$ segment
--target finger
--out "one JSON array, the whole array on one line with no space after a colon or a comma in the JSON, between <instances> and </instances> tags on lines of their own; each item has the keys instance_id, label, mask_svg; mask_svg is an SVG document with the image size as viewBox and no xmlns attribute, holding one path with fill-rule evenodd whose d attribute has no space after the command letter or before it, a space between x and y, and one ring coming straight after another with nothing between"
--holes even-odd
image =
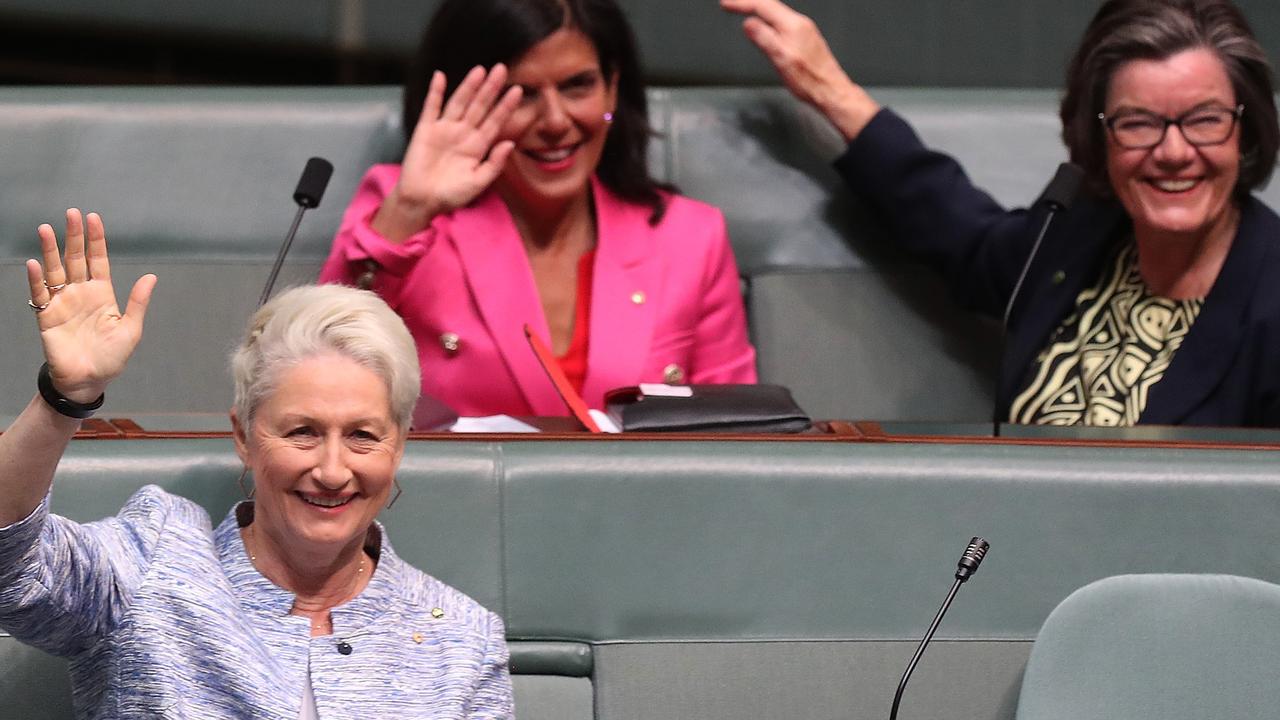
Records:
<instances>
[{"instance_id":1,"label":"finger","mask_svg":"<svg viewBox=\"0 0 1280 720\"><path fill-rule=\"evenodd\" d=\"M26 261L26 272L29 284L31 304L38 306L42 306L49 302L51 295L45 284L45 276L40 263L32 258Z\"/></svg>"},{"instance_id":2,"label":"finger","mask_svg":"<svg viewBox=\"0 0 1280 720\"><path fill-rule=\"evenodd\" d=\"M759 4L759 0L720 0L719 3L722 9L728 10L734 12L755 12L755 7Z\"/></svg>"},{"instance_id":3,"label":"finger","mask_svg":"<svg viewBox=\"0 0 1280 720\"><path fill-rule=\"evenodd\" d=\"M66 274L62 265L61 256L57 242L56 234L52 226L46 223L39 226L37 232L41 246L41 251L44 263L44 281L51 285L59 285L66 282Z\"/></svg>"},{"instance_id":4,"label":"finger","mask_svg":"<svg viewBox=\"0 0 1280 720\"><path fill-rule=\"evenodd\" d=\"M146 274L137 280L131 290L122 321L130 325L140 335L148 306L154 289L157 283L157 276L153 274Z\"/></svg>"},{"instance_id":5,"label":"finger","mask_svg":"<svg viewBox=\"0 0 1280 720\"><path fill-rule=\"evenodd\" d=\"M780 65L785 55L785 47L780 33L773 27L756 17L749 17L743 21L744 32L750 41L757 46L778 69L782 69Z\"/></svg>"},{"instance_id":6,"label":"finger","mask_svg":"<svg viewBox=\"0 0 1280 720\"><path fill-rule=\"evenodd\" d=\"M100 215L96 213L89 213L86 218L88 234L87 260L89 275L92 279L105 280L110 280L110 272L104 226Z\"/></svg>"},{"instance_id":7,"label":"finger","mask_svg":"<svg viewBox=\"0 0 1280 720\"><path fill-rule=\"evenodd\" d=\"M486 186L494 181L502 171L515 146L514 141L506 140L495 145L485 160L477 166L477 174Z\"/></svg>"},{"instance_id":8,"label":"finger","mask_svg":"<svg viewBox=\"0 0 1280 720\"><path fill-rule=\"evenodd\" d=\"M440 118L441 108L447 81L442 71L435 71L429 84L427 97L424 101L422 112L409 140L409 147L406 151L406 158L414 148L420 144L420 138L425 138L431 125Z\"/></svg>"},{"instance_id":9,"label":"finger","mask_svg":"<svg viewBox=\"0 0 1280 720\"><path fill-rule=\"evenodd\" d=\"M438 70L433 73L428 89L419 123L420 126L424 121L434 121L439 119L444 99L444 95L447 83L444 73Z\"/></svg>"},{"instance_id":10,"label":"finger","mask_svg":"<svg viewBox=\"0 0 1280 720\"><path fill-rule=\"evenodd\" d=\"M738 14L754 14L755 0L720 0L720 5L721 9Z\"/></svg>"},{"instance_id":11,"label":"finger","mask_svg":"<svg viewBox=\"0 0 1280 720\"><path fill-rule=\"evenodd\" d=\"M66 211L66 226L64 264L66 275L66 282L80 282L87 279L87 267L85 261L85 242L83 217L78 209L73 208Z\"/></svg>"},{"instance_id":12,"label":"finger","mask_svg":"<svg viewBox=\"0 0 1280 720\"><path fill-rule=\"evenodd\" d=\"M484 67L476 66L470 70L445 104L441 118L449 120L460 120L475 93L485 77Z\"/></svg>"},{"instance_id":13,"label":"finger","mask_svg":"<svg viewBox=\"0 0 1280 720\"><path fill-rule=\"evenodd\" d=\"M500 93L506 81L507 73L505 66L497 63L490 71L471 102L466 109L463 118L464 123L474 126L479 126L485 117L489 113Z\"/></svg>"},{"instance_id":14,"label":"finger","mask_svg":"<svg viewBox=\"0 0 1280 720\"><path fill-rule=\"evenodd\" d=\"M519 107L523 94L522 89L516 85L506 91L479 127L484 142L491 143L498 135L514 111Z\"/></svg>"},{"instance_id":15,"label":"finger","mask_svg":"<svg viewBox=\"0 0 1280 720\"><path fill-rule=\"evenodd\" d=\"M777 28L794 19L799 13L777 0L721 0L721 7L726 10L737 13L757 16L770 26Z\"/></svg>"}]
</instances>

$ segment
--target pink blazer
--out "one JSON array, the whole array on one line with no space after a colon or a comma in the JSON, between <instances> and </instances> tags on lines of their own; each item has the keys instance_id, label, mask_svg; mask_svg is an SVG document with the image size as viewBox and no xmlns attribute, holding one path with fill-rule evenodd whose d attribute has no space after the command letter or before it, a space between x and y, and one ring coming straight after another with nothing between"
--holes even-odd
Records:
<instances>
[{"instance_id":1,"label":"pink blazer","mask_svg":"<svg viewBox=\"0 0 1280 720\"><path fill-rule=\"evenodd\" d=\"M404 319L416 341L421 365L423 392L442 400L464 415L565 415L568 411L529 347L522 329L526 322L547 341L548 328L524 248L509 211L496 192L488 191L466 208L436 218L429 227L400 244L390 243L371 229L370 220L399 177L399 165L377 165L367 172L345 214L320 280L353 284L370 258L379 264L373 287ZM648 225L649 208L623 201L593 178L598 237L590 313L588 365L583 394L588 406L602 409L604 392L615 387L668 380L677 373L685 383L755 383L755 351L748 339L738 274L721 212L714 207L680 196L670 196L666 215L656 227Z\"/></svg>"}]
</instances>

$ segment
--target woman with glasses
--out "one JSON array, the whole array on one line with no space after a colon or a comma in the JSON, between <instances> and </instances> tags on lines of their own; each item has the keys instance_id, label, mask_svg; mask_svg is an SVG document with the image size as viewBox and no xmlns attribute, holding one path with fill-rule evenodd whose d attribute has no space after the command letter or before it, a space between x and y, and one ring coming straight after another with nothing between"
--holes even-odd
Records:
<instances>
[{"instance_id":1,"label":"woman with glasses","mask_svg":"<svg viewBox=\"0 0 1280 720\"><path fill-rule=\"evenodd\" d=\"M1280 282L1280 218L1250 194L1270 177L1280 143L1269 63L1241 13L1229 0L1108 0L1094 16L1068 69L1060 113L1070 158L1085 171L1084 196L1053 220L1007 321L1009 336L997 401L999 419L1020 423L1108 425L1157 424L1280 426ZM745 15L744 33L768 56L792 92L824 113L850 144L835 166L852 188L880 212L897 238L945 273L959 298L981 312L1002 316L1045 219L1045 209L1007 211L970 183L954 159L925 148L908 124L846 76L812 21L775 0L721 0L722 8Z\"/></svg>"}]
</instances>

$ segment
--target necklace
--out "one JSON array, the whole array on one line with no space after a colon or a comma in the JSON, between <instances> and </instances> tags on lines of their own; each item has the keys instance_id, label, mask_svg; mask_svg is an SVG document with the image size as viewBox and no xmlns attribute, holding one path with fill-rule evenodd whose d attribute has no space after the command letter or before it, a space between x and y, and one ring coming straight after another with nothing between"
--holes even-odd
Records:
<instances>
[{"instance_id":1,"label":"necklace","mask_svg":"<svg viewBox=\"0 0 1280 720\"><path fill-rule=\"evenodd\" d=\"M310 629L314 632L319 634L332 633L331 625L332 621L328 609L318 611L322 616L318 619L307 613L297 613L311 619ZM251 562L257 570L257 556L250 546L250 538L256 545L256 537L253 524L246 527L244 547ZM356 572L354 585L358 587L360 583L360 579L365 571L366 565L366 556L362 549ZM349 596L353 597L357 593L353 593Z\"/></svg>"},{"instance_id":2,"label":"necklace","mask_svg":"<svg viewBox=\"0 0 1280 720\"><path fill-rule=\"evenodd\" d=\"M357 575L364 573L366 565L366 558L362 552L362 554L356 571ZM250 551L249 558L256 567L257 561L257 556Z\"/></svg>"},{"instance_id":3,"label":"necklace","mask_svg":"<svg viewBox=\"0 0 1280 720\"><path fill-rule=\"evenodd\" d=\"M362 549L360 556L359 564L356 571L358 575L364 572L366 565L366 556ZM256 566L257 562L257 556L249 546L248 542L244 543L246 551L251 562ZM253 525L249 525L246 529L246 537L253 539L253 544L256 544L256 536Z\"/></svg>"}]
</instances>

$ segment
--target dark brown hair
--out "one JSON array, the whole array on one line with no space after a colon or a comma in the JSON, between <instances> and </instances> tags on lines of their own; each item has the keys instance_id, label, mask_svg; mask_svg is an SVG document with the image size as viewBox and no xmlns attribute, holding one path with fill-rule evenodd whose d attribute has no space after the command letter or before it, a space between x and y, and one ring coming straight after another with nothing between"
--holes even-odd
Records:
<instances>
[{"instance_id":1,"label":"dark brown hair","mask_svg":"<svg viewBox=\"0 0 1280 720\"><path fill-rule=\"evenodd\" d=\"M662 190L672 189L651 177L648 167L648 142L652 135L640 60L634 35L624 13L614 0L444 0L428 24L409 70L403 96L403 131L408 139L418 122L433 70L441 70L447 77L447 95L452 93L470 69L478 65L488 68L500 62L512 66L536 44L563 27L581 31L594 45L604 78L617 74L617 104L597 172L603 184L619 197L651 208L650 224L657 224L666 210Z\"/></svg>"},{"instance_id":2,"label":"dark brown hair","mask_svg":"<svg viewBox=\"0 0 1280 720\"><path fill-rule=\"evenodd\" d=\"M1096 117L1102 112L1111 78L1120 65L1136 59L1162 60L1189 49L1204 48L1211 50L1223 63L1236 95L1236 102L1245 105L1240 128L1241 164L1235 195L1242 197L1266 184L1275 165L1280 139L1270 66L1264 53L1239 9L1228 0L1108 0L1094 16L1069 66L1066 79L1066 90L1060 109L1064 139L1072 161L1084 167L1092 191L1104 197L1112 194L1106 171L1106 139L1104 129Z\"/></svg>"}]
</instances>

